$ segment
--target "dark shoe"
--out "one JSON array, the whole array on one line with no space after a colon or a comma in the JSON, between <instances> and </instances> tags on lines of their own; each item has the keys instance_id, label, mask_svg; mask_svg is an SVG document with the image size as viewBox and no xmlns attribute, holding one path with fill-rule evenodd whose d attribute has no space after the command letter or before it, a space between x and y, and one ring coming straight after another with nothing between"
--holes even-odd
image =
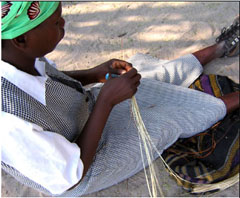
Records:
<instances>
[{"instance_id":1,"label":"dark shoe","mask_svg":"<svg viewBox=\"0 0 240 198\"><path fill-rule=\"evenodd\" d=\"M235 56L239 55L239 44L240 40L239 31L240 26L239 25L239 20L240 16L236 17L231 26L227 27L228 28L224 27L221 31L221 35L216 38L216 42L219 43L223 41L225 42L224 45L224 53L222 57L226 56L229 57Z\"/></svg>"}]
</instances>

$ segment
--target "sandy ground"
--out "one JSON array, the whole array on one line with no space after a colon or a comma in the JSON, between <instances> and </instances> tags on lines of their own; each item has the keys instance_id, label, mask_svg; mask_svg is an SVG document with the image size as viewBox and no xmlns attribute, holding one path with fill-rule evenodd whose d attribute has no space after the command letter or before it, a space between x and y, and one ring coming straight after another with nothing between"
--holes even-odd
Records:
<instances>
[{"instance_id":1,"label":"sandy ground","mask_svg":"<svg viewBox=\"0 0 240 198\"><path fill-rule=\"evenodd\" d=\"M66 34L64 39L60 43L54 52L47 56L56 62L60 70L73 70L93 67L112 58L122 59L126 60L137 52L146 53L161 59L173 59L185 54L190 53L214 43L216 38L219 34L222 27L230 25L234 17L239 14L239 3L235 2L182 2L178 3L170 2L97 2L74 2L76 3L65 2L63 5L63 15L66 20ZM121 197L148 196L148 192L143 172L140 173L119 184L105 190L89 195L87 195L93 197L97 196L110 197L120 196ZM235 81L239 83L239 57L233 58L224 58L215 60L205 67L205 72L226 75ZM24 197L45 196L18 183L10 176L2 172L2 197ZM156 162L161 185L165 196L174 196L186 197L190 196L175 183L168 175L162 165L159 159ZM234 185L234 186L213 195L219 197L239 197L239 184Z\"/></svg>"}]
</instances>

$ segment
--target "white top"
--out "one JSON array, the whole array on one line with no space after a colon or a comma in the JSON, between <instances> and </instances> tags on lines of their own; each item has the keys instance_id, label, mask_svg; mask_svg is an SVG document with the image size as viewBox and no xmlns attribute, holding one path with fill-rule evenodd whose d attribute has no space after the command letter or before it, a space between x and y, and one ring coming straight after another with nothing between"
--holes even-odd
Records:
<instances>
[{"instance_id":1,"label":"white top","mask_svg":"<svg viewBox=\"0 0 240 198\"><path fill-rule=\"evenodd\" d=\"M44 131L42 127L24 120L14 115L1 111L1 126L2 136L1 153L3 162L13 167L24 175L30 179L43 186L53 194L60 194L73 186L81 179L83 171L83 164L80 158L80 148L74 143L69 142L66 138L56 133L53 133L49 131ZM48 77L45 72L45 63L37 59L34 66L41 76L34 76L21 71L17 69L13 66L5 62L1 61L1 76L5 78L9 81L44 105L46 104L45 97L45 83ZM51 65L55 66L53 63L48 60Z\"/></svg>"}]
</instances>

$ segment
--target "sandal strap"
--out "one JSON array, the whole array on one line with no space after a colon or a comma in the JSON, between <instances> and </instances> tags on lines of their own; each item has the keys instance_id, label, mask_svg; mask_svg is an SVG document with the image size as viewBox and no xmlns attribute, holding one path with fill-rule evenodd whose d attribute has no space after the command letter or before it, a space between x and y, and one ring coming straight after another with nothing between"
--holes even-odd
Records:
<instances>
[{"instance_id":1,"label":"sandal strap","mask_svg":"<svg viewBox=\"0 0 240 198\"><path fill-rule=\"evenodd\" d=\"M240 40L239 31L240 26L239 25L239 16L237 21L236 19L235 19L232 25L226 28L227 27L222 28L220 36L219 35L216 39L216 43L218 43L224 41L224 55L222 56L234 56L238 54L239 52L239 44Z\"/></svg>"},{"instance_id":2,"label":"sandal strap","mask_svg":"<svg viewBox=\"0 0 240 198\"><path fill-rule=\"evenodd\" d=\"M230 38L235 35L236 35L237 31L239 32L239 23L236 23L236 24L229 26L231 27L225 28L227 27L222 28L220 36L219 35L216 39L217 44L218 43L224 40L226 40Z\"/></svg>"}]
</instances>

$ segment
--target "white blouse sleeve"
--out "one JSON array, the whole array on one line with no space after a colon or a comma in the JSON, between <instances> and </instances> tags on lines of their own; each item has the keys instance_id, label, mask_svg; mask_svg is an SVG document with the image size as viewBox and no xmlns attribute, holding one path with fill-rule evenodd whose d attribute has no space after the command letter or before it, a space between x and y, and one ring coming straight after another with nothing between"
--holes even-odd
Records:
<instances>
[{"instance_id":1,"label":"white blouse sleeve","mask_svg":"<svg viewBox=\"0 0 240 198\"><path fill-rule=\"evenodd\" d=\"M56 133L45 131L39 126L26 121L11 114L3 112L1 112L2 144L2 161L7 164L13 167L25 176L46 188L48 190L53 194L60 194L73 186L81 179L83 171L83 164L80 158L80 148L74 143L69 142L66 138Z\"/></svg>"}]
</instances>

